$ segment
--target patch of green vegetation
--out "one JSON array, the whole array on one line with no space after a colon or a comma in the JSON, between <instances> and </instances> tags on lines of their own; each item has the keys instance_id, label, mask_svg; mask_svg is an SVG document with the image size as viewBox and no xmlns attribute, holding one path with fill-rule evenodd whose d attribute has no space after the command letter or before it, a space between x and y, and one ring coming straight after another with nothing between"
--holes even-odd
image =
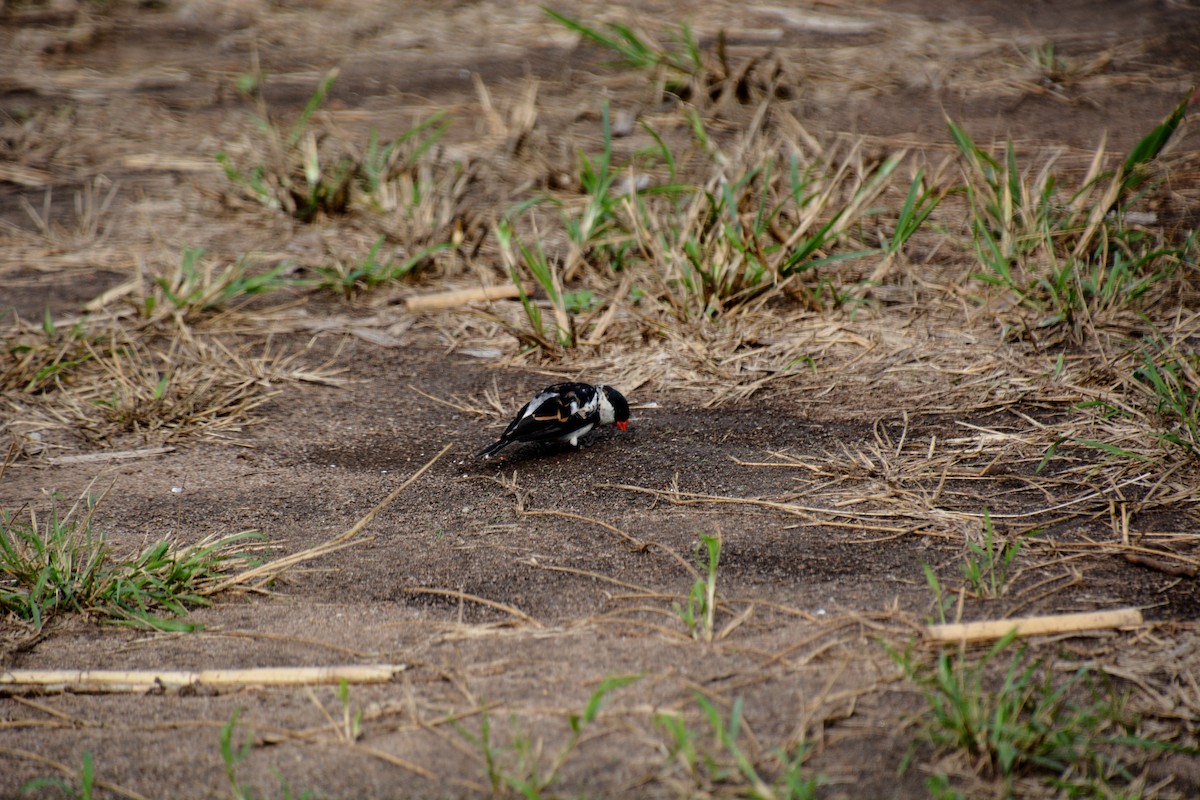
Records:
<instances>
[{"instance_id":1,"label":"patch of green vegetation","mask_svg":"<svg viewBox=\"0 0 1200 800\"><path fill-rule=\"evenodd\" d=\"M235 734L242 709L238 707L233 713L229 721L222 728L220 734L220 751L232 800L254 800L255 796L249 785L241 782L237 776L237 766L249 758L254 744L254 731L246 731L245 736L239 740ZM323 795L309 789L296 795L283 777L279 776L281 800L313 800Z\"/></svg>"},{"instance_id":2,"label":"patch of green vegetation","mask_svg":"<svg viewBox=\"0 0 1200 800\"><path fill-rule=\"evenodd\" d=\"M490 715L485 708L481 713L478 733L473 733L456 722L455 729L480 755L488 784L494 797L518 795L529 800L541 799L558 778L560 772L579 744L584 729L595 721L605 697L613 691L640 680L639 674L605 677L591 696L582 713L569 715L570 736L547 765L543 763L541 739L535 740L513 719L509 742L499 746L495 741Z\"/></svg>"},{"instance_id":3,"label":"patch of green vegetation","mask_svg":"<svg viewBox=\"0 0 1200 800\"><path fill-rule=\"evenodd\" d=\"M517 236L507 218L497 224L495 231L510 277L517 289L528 326L527 330L510 327L510 331L524 344L550 353L573 347L576 342L574 317L568 308L559 268L548 259L539 241L531 247ZM525 287L528 278L532 278L547 298L553 315L553 321L544 320L540 308L530 297Z\"/></svg>"},{"instance_id":4,"label":"patch of green vegetation","mask_svg":"<svg viewBox=\"0 0 1200 800\"><path fill-rule=\"evenodd\" d=\"M93 334L84 320L65 328L58 327L47 307L39 334L31 332L6 338L0 353L0 391L19 391L29 394L42 394L62 389L72 381L79 369L92 360L97 347L103 348L104 337Z\"/></svg>"},{"instance_id":5,"label":"patch of green vegetation","mask_svg":"<svg viewBox=\"0 0 1200 800\"><path fill-rule=\"evenodd\" d=\"M791 276L850 259L860 258L877 252L870 248L833 253L838 240L868 203L875 198L899 162L899 155L888 159L862 183L856 183L846 204L838 206L830 190L843 185L847 174L843 165L832 176L822 175L812 163L802 169L800 159L794 155L788 159L786 182L781 185L773 177L777 164L770 160L754 166L732 181L722 181L713 193L705 193L701 218L709 220L680 243L693 276L698 279L706 313L738 306Z\"/></svg>"},{"instance_id":6,"label":"patch of green vegetation","mask_svg":"<svg viewBox=\"0 0 1200 800\"><path fill-rule=\"evenodd\" d=\"M777 777L773 783L764 778L762 768L746 752L739 743L743 717L743 700L739 697L733 702L727 721L710 699L696 692L693 699L708 725L712 738L711 746L706 744L703 737L688 727L682 714L658 713L654 722L668 737L668 755L664 770L669 773L682 773L695 791L696 796L711 796L719 791L722 795L732 790L733 796L755 800L812 800L821 782L820 776L807 775L804 766L811 749L805 744L788 751L779 750L770 755Z\"/></svg>"},{"instance_id":7,"label":"patch of green vegetation","mask_svg":"<svg viewBox=\"0 0 1200 800\"><path fill-rule=\"evenodd\" d=\"M1184 351L1160 339L1156 339L1144 346L1142 353L1143 363L1133 374L1134 383L1150 400L1160 427L1162 439L1183 449L1193 458L1200 458L1200 353Z\"/></svg>"},{"instance_id":8,"label":"patch of green vegetation","mask_svg":"<svg viewBox=\"0 0 1200 800\"><path fill-rule=\"evenodd\" d=\"M139 312L149 320L160 316L172 316L178 319L194 320L207 313L228 308L236 300L294 285L294 281L282 276L292 267L287 262L265 271L256 272L244 258L218 269L212 262L203 260L204 248L184 248L178 265L169 272L154 279L153 290L145 293L138 303Z\"/></svg>"},{"instance_id":9,"label":"patch of green vegetation","mask_svg":"<svg viewBox=\"0 0 1200 800\"><path fill-rule=\"evenodd\" d=\"M735 157L722 153L698 114L693 112L693 146L704 152L702 159L678 157L652 127L642 126L655 142L618 165L607 103L601 108L602 150L595 158L578 153L581 202L542 194L511 208L496 232L511 278L519 286L530 277L542 289L555 318L551 327L522 290L527 326L513 332L525 345L552 352L571 347L588 331L574 331L574 311L564 299L571 296L581 271L611 282L611 272L646 274L649 279L635 286L640 301L648 299L679 320L718 319L738 312L760 298L785 290L814 308L842 306L855 297L834 270L840 263L881 255L886 263L898 258L947 193L926 183L924 172L918 169L898 210L890 211L878 205L904 160L904 153L894 153L876 164L868 164L858 144L812 157L758 133L740 146ZM547 257L537 219L530 225L536 244L526 245L516 229L531 208L552 203L570 248L561 260ZM679 163L699 164L702 171L689 178L679 176Z\"/></svg>"},{"instance_id":10,"label":"patch of green vegetation","mask_svg":"<svg viewBox=\"0 0 1200 800\"><path fill-rule=\"evenodd\" d=\"M1124 699L1107 682L1095 680L1083 666L1065 680L1058 679L1055 669L1042 657L1032 658L1024 645L1009 654L1016 632L999 640L981 657L972 657L963 649L939 652L930 659L917 654L913 646L904 651L888 650L906 677L921 690L927 707L915 720L917 737L900 770L908 769L921 746L933 747L935 759L957 752L982 779L998 782L1001 796L1011 797L1017 779L1033 779L1070 797L1111 797L1110 789L1136 781L1129 759L1131 751L1177 751L1177 746L1137 735L1138 721L1126 711ZM930 791L937 797L957 797L950 780L942 773L930 781Z\"/></svg>"},{"instance_id":11,"label":"patch of green vegetation","mask_svg":"<svg viewBox=\"0 0 1200 800\"><path fill-rule=\"evenodd\" d=\"M344 677L339 683L337 696L342 710L342 723L339 734L343 741L351 744L360 738L362 731L362 722L363 712L361 708L352 708L350 701L349 683Z\"/></svg>"},{"instance_id":12,"label":"patch of green vegetation","mask_svg":"<svg viewBox=\"0 0 1200 800\"><path fill-rule=\"evenodd\" d=\"M377 130L372 129L365 147L359 150L335 137L327 137L312 129L313 116L324 103L339 73L335 68L321 80L295 122L286 130L271 118L262 95L262 76L237 85L254 98L259 110L254 120L262 138L257 143L260 153L247 159L256 163L240 166L225 150L215 154L229 181L262 206L283 211L303 222L312 222L319 214L336 215L348 213L358 192L364 197L367 206L382 213L403 205L410 213L421 206L424 189L415 179L417 164L441 138L450 125L445 112L434 114L385 144L381 142ZM403 177L410 178L405 187L399 187L397 181Z\"/></svg>"},{"instance_id":13,"label":"patch of green vegetation","mask_svg":"<svg viewBox=\"0 0 1200 800\"><path fill-rule=\"evenodd\" d=\"M615 53L619 58L616 65L641 70L664 68L676 74L667 84L667 90L677 92L686 83L686 79L701 72L704 67L698 44L688 24L678 26L676 47L665 47L626 25L618 23L607 23L601 28L589 25L577 19L543 6L543 11L553 20L593 42Z\"/></svg>"},{"instance_id":14,"label":"patch of green vegetation","mask_svg":"<svg viewBox=\"0 0 1200 800\"><path fill-rule=\"evenodd\" d=\"M1005 593L1010 575L1009 570L1013 562L1022 549L1025 539L1037 532L1031 532L1015 539L1008 539L995 533L990 512L985 508L983 514L983 542L977 543L968 539L966 543L969 553L961 568L972 592L978 596L988 598L999 598Z\"/></svg>"},{"instance_id":15,"label":"patch of green vegetation","mask_svg":"<svg viewBox=\"0 0 1200 800\"><path fill-rule=\"evenodd\" d=\"M96 786L96 780L93 755L90 751L85 751L82 756L82 763L78 777L78 784L59 778L42 777L27 782L21 788L21 794L31 794L45 788L54 789L70 800L92 800Z\"/></svg>"},{"instance_id":16,"label":"patch of green vegetation","mask_svg":"<svg viewBox=\"0 0 1200 800\"><path fill-rule=\"evenodd\" d=\"M281 210L304 222L311 222L318 213L343 213L349 205L351 183L355 175L355 163L345 156L322 160L318 145L318 137L309 127L312 117L324 102L339 73L336 69L326 74L312 94L297 119L286 133L269 116L261 93L262 79L244 84L252 89L260 110L255 121L263 136L268 155L266 160L247 168L239 168L225 151L217 152L216 159L223 168L228 179L266 207Z\"/></svg>"},{"instance_id":17,"label":"patch of green vegetation","mask_svg":"<svg viewBox=\"0 0 1200 800\"><path fill-rule=\"evenodd\" d=\"M615 152L608 103L601 105L602 148L596 156L578 153L580 198L541 194L512 207L495 230L511 280L519 287L526 325L503 324L527 347L557 353L591 337L586 329L575 331L574 293L613 281L613 273L638 275L627 280L638 301L682 321L723 319L783 293L813 308L835 308L863 301L836 269L844 262L882 256L883 267L901 256L949 191L927 183L924 170L917 170L898 209L886 209L879 202L890 191L906 155L902 151L873 162L863 154L861 142L814 154L755 129L739 144L734 155L724 154L697 111L691 110L693 152L678 157L653 127L641 126L655 143L619 160ZM552 204L569 247L563 256L547 255L541 242L560 240L540 230L544 223L527 212ZM554 317L552 325L522 287L529 278L541 289ZM687 176L680 176L680 163L693 167ZM600 304L622 302L623 297L603 298ZM581 278L589 288L576 288Z\"/></svg>"},{"instance_id":18,"label":"patch of green vegetation","mask_svg":"<svg viewBox=\"0 0 1200 800\"><path fill-rule=\"evenodd\" d=\"M690 635L695 639L711 643L714 635L714 624L717 601L716 596L717 575L721 548L721 539L717 536L702 535L701 540L702 548L700 562L702 574L693 584L687 599L686 605L674 604L675 613L685 625Z\"/></svg>"},{"instance_id":19,"label":"patch of green vegetation","mask_svg":"<svg viewBox=\"0 0 1200 800\"><path fill-rule=\"evenodd\" d=\"M734 313L766 294L786 289L813 308L840 306L852 295L829 271L840 263L873 256L896 258L945 195L925 185L923 173L916 175L894 225L882 225L886 210L875 205L891 183L904 155L897 152L873 167L865 163L858 145L836 155L807 159L796 151L781 157L779 149L761 141L760 147L746 147L735 161L718 153L712 176L700 187L686 191L677 187L671 195L653 203L645 199L647 191L622 206L625 227L635 239L637 251L656 276L664 276L658 298L678 319L717 318ZM886 231L879 236L883 247L866 245L862 231L868 222Z\"/></svg>"},{"instance_id":20,"label":"patch of green vegetation","mask_svg":"<svg viewBox=\"0 0 1200 800\"><path fill-rule=\"evenodd\" d=\"M1091 169L1079 189L1064 194L1049 162L1034 175L1018 166L1014 145L1009 140L1000 159L978 147L964 130L947 118L947 123L965 163L965 184L975 251L983 270L974 277L1008 291L1020 305L1038 315L1037 327L1068 326L1076 330L1085 322L1093 324L1111 312L1142 309L1153 288L1161 287L1197 254L1194 235L1181 245L1169 245L1161 234L1138 230L1125 220L1150 177L1150 168L1183 120L1189 101L1184 100L1133 148L1116 171L1102 173L1103 147L1097 152Z\"/></svg>"},{"instance_id":21,"label":"patch of green vegetation","mask_svg":"<svg viewBox=\"0 0 1200 800\"><path fill-rule=\"evenodd\" d=\"M209 538L183 549L166 538L131 556L117 556L107 544L105 534L95 531L90 523L97 504L82 500L61 517L55 508L45 515L29 510L27 522L11 510L0 510L0 610L41 629L55 615L71 612L98 616L101 620L161 630L194 630L197 626L180 621L192 606L209 604L202 589L226 573L232 564L249 560L242 549L247 541L263 538L257 532L247 531L219 538Z\"/></svg>"},{"instance_id":22,"label":"patch of green vegetation","mask_svg":"<svg viewBox=\"0 0 1200 800\"><path fill-rule=\"evenodd\" d=\"M414 269L437 253L448 249L452 246L448 243L437 244L424 249L401 262L388 258L381 261L379 254L386 240L381 234L375 241L366 255L355 264L339 261L332 265L315 269L319 276L318 284L321 288L335 291L349 299L360 293L369 291L381 285L398 281L411 273Z\"/></svg>"},{"instance_id":23,"label":"patch of green vegetation","mask_svg":"<svg viewBox=\"0 0 1200 800\"><path fill-rule=\"evenodd\" d=\"M630 185L626 191L616 191L622 170L613 163L612 130L608 102L602 105L602 153L593 161L583 151L578 151L580 187L588 202L578 217L564 212L562 219L565 230L579 257L586 257L594 248L606 255L611 268L617 269L624 268L630 245L627 237L619 235L618 209L626 196L636 195L637 185Z\"/></svg>"},{"instance_id":24,"label":"patch of green vegetation","mask_svg":"<svg viewBox=\"0 0 1200 800\"><path fill-rule=\"evenodd\" d=\"M931 624L946 624L946 613L955 601L955 595L945 591L932 566L922 561L921 565L924 576L934 598L934 615L926 619Z\"/></svg>"},{"instance_id":25,"label":"patch of green vegetation","mask_svg":"<svg viewBox=\"0 0 1200 800\"><path fill-rule=\"evenodd\" d=\"M393 204L388 201L388 184L401 175L408 173L415 168L422 158L443 136L451 124L447 112L440 111L419 122L408 129L398 138L386 144L381 144L377 129L371 129L365 151L361 157L358 170L363 189L378 210L385 210Z\"/></svg>"}]
</instances>

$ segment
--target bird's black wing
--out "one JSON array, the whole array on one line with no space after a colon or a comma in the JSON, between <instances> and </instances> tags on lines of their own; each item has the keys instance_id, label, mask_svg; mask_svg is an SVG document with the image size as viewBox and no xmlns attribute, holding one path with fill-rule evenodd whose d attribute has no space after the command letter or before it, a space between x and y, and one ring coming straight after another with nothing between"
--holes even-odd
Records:
<instances>
[{"instance_id":1,"label":"bird's black wing","mask_svg":"<svg viewBox=\"0 0 1200 800\"><path fill-rule=\"evenodd\" d=\"M590 423L595 424L597 401L595 389L588 384L576 383L564 383L547 387L522 408L506 430L502 438L511 441L526 441L530 442L547 441L559 439Z\"/></svg>"}]
</instances>

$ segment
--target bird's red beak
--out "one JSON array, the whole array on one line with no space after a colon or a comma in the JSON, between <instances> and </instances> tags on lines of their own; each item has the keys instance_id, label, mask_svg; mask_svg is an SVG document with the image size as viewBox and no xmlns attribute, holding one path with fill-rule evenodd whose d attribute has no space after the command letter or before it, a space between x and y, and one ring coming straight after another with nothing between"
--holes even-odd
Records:
<instances>
[{"instance_id":1,"label":"bird's red beak","mask_svg":"<svg viewBox=\"0 0 1200 800\"><path fill-rule=\"evenodd\" d=\"M628 425L628 421L619 421L615 422L615 426L622 432L626 432Z\"/></svg>"}]
</instances>

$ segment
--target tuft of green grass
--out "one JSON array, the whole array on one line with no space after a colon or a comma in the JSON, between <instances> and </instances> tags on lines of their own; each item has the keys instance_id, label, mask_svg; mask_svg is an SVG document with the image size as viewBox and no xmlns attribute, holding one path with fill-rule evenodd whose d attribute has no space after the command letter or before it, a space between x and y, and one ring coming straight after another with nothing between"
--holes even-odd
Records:
<instances>
[{"instance_id":1,"label":"tuft of green grass","mask_svg":"<svg viewBox=\"0 0 1200 800\"><path fill-rule=\"evenodd\" d=\"M1133 383L1148 398L1160 423L1160 438L1181 448L1193 458L1200 458L1200 355L1194 352L1185 352L1159 339L1145 345L1142 354L1143 364L1133 372Z\"/></svg>"},{"instance_id":2,"label":"tuft of green grass","mask_svg":"<svg viewBox=\"0 0 1200 800\"><path fill-rule=\"evenodd\" d=\"M690 728L681 714L660 713L655 716L655 723L667 736L667 758L663 768L666 772L682 772L694 788L697 796L711 796L721 790L735 789L736 796L757 800L814 800L822 777L808 774L804 767L812 748L805 744L788 751L778 750L770 755L776 777L772 783L764 775L764 771L739 743L743 718L743 699L739 696L733 703L727 720L710 700L699 692L692 697L708 726L712 739L712 745L706 745L703 737Z\"/></svg>"},{"instance_id":3,"label":"tuft of green grass","mask_svg":"<svg viewBox=\"0 0 1200 800\"><path fill-rule=\"evenodd\" d=\"M247 731L244 737L239 742L234 736L242 709L238 707L233 712L228 722L222 727L219 737L220 751L227 779L233 800L249 800L252 796L249 787L238 780L236 770L238 764L248 759L253 747L254 738L252 731Z\"/></svg>"},{"instance_id":4,"label":"tuft of green grass","mask_svg":"<svg viewBox=\"0 0 1200 800\"><path fill-rule=\"evenodd\" d=\"M246 730L244 737L238 737L237 730L242 708L237 706L226 724L222 728L219 735L220 752L230 793L231 800L254 800L255 795L249 785L240 781L237 775L237 766L249 759L253 749L255 737L252 730ZM311 800L323 796L312 790L307 790L298 794L294 793L289 784L282 776L278 776L281 800Z\"/></svg>"},{"instance_id":5,"label":"tuft of green grass","mask_svg":"<svg viewBox=\"0 0 1200 800\"><path fill-rule=\"evenodd\" d=\"M582 713L571 713L568 718L570 733L568 739L548 763L544 764L541 739L535 740L513 719L513 728L509 742L501 746L495 742L490 715L486 709L481 712L478 733L473 733L458 723L454 725L456 732L480 753L487 781L494 797L504 797L514 793L529 800L540 800L557 779L560 772L579 744L584 730L594 722L606 697L615 690L640 680L640 674L605 677L589 699Z\"/></svg>"},{"instance_id":6,"label":"tuft of green grass","mask_svg":"<svg viewBox=\"0 0 1200 800\"><path fill-rule=\"evenodd\" d=\"M567 269L574 270L574 258L584 257L597 244L606 250L612 267L618 269L624 266L628 243L618 247L613 240L624 240L625 237L614 236L618 229L617 210L624 196L613 191L621 171L613 165L612 131L608 102L602 104L602 152L594 161L580 150L577 155L580 167L580 186L588 201L579 217L563 214L564 227L574 248L574 255ZM630 187L629 193L636 194L636 183Z\"/></svg>"},{"instance_id":7,"label":"tuft of green grass","mask_svg":"<svg viewBox=\"0 0 1200 800\"><path fill-rule=\"evenodd\" d=\"M1134 783L1136 777L1125 760L1131 749L1147 751L1177 751L1177 746L1137 735L1137 720L1127 713L1124 700L1109 684L1095 681L1084 666L1062 681L1044 658L1030 656L1024 645L1010 652L1016 633L1009 633L980 657L970 657L965 649L938 652L931 660L917 655L912 645L903 652L888 648L890 656L925 697L926 707L916 719L917 738L900 768L907 771L922 744L934 748L934 759L958 752L982 778L999 782L1003 796L1011 796L1016 779L1034 779L1071 797L1108 797L1109 786ZM930 781L939 797L956 797L949 780L942 774Z\"/></svg>"},{"instance_id":8,"label":"tuft of green grass","mask_svg":"<svg viewBox=\"0 0 1200 800\"><path fill-rule=\"evenodd\" d=\"M357 202L377 212L389 212L401 208L410 215L423 208L425 195L436 188L429 176L420 177L419 165L451 125L443 111L415 124L394 140L381 142L378 131L373 128L364 147L357 148L337 137L330 137L315 129L313 118L327 98L338 75L336 68L323 77L296 120L287 129L270 117L263 99L261 80L248 81L243 85L259 107L254 121L261 136L252 142L253 155L236 159L224 150L215 154L228 180L247 196L267 208L282 211L303 222L313 222L320 214L337 215L348 213Z\"/></svg>"},{"instance_id":9,"label":"tuft of green grass","mask_svg":"<svg viewBox=\"0 0 1200 800\"><path fill-rule=\"evenodd\" d=\"M934 616L928 617L927 622L931 624L946 624L946 613L955 602L954 594L945 591L932 566L922 561L921 565L924 576L934 598Z\"/></svg>"},{"instance_id":10,"label":"tuft of green grass","mask_svg":"<svg viewBox=\"0 0 1200 800\"><path fill-rule=\"evenodd\" d=\"M643 34L639 34L630 27L619 23L606 23L601 29L547 7L542 7L545 14L558 23L619 56L618 65L635 69L646 70L666 68L684 76L692 76L704 69L699 47L688 24L680 24L677 33L677 46L673 48L664 47Z\"/></svg>"},{"instance_id":11,"label":"tuft of green grass","mask_svg":"<svg viewBox=\"0 0 1200 800\"><path fill-rule=\"evenodd\" d=\"M574 313L568 301L580 276L610 279L612 273L644 272L650 278L630 291L679 320L715 320L759 304L784 290L813 308L840 306L856 298L838 270L843 263L880 255L887 261L898 258L949 191L927 184L923 170L916 173L898 210L883 208L879 201L889 192L906 154L898 151L874 164L864 156L860 142L811 157L755 132L738 149L736 157L724 155L697 113L692 116L700 158L677 155L653 129L643 125L655 143L617 164L607 104L602 109L602 150L595 156L578 153L581 199L540 195L513 206L495 231L511 278L519 286L530 278L543 290L554 318L552 324L522 292L527 325L517 335L526 346L554 351L572 347L588 330L574 331ZM544 203L554 205L569 248L561 263L551 261L538 243L529 246L516 231L523 214ZM701 164L700 185L680 176L679 164ZM542 241L535 222L532 236Z\"/></svg>"},{"instance_id":12,"label":"tuft of green grass","mask_svg":"<svg viewBox=\"0 0 1200 800\"><path fill-rule=\"evenodd\" d=\"M890 236L885 236L881 249L886 261L898 257L913 237L921 228L947 195L951 189L937 187L926 182L925 170L919 168L911 181L903 204L897 214L897 219Z\"/></svg>"},{"instance_id":13,"label":"tuft of green grass","mask_svg":"<svg viewBox=\"0 0 1200 800\"><path fill-rule=\"evenodd\" d=\"M387 237L381 235L375 241L366 255L355 264L339 261L330 266L318 267L316 271L320 277L318 283L320 288L336 291L349 299L360 293L369 291L381 285L397 282L414 271L417 267L438 253L451 248L450 243L439 243L423 249L401 262L389 258L381 260L379 255Z\"/></svg>"},{"instance_id":14,"label":"tuft of green grass","mask_svg":"<svg viewBox=\"0 0 1200 800\"><path fill-rule=\"evenodd\" d=\"M349 205L351 188L357 168L353 160L344 155L322 158L317 134L309 127L313 116L325 101L338 73L335 68L322 78L297 119L286 132L270 118L261 94L262 84L259 80L252 84L259 110L255 121L264 138L268 154L267 159L248 168L237 166L225 151L217 152L216 157L228 179L266 207L283 211L304 222L312 222L318 213L335 214L344 213Z\"/></svg>"},{"instance_id":15,"label":"tuft of green grass","mask_svg":"<svg viewBox=\"0 0 1200 800\"><path fill-rule=\"evenodd\" d=\"M1035 172L1019 168L1013 142L1008 142L999 158L977 146L967 132L948 118L946 123L964 161L964 190L968 199L974 249L982 269L974 277L1009 292L1027 310L1037 315L1036 326L1043 328L1066 325L1074 329L1123 310L1141 311L1155 291L1164 292L1183 264L1194 261L1196 249L1194 236L1181 245L1168 244L1163 234L1143 231L1125 223L1126 213L1143 195L1145 186L1152 181L1153 165L1181 123L1189 101L1185 99L1132 149L1115 171L1103 173L1104 145L1097 150L1088 174L1076 190L1064 191L1050 161Z\"/></svg>"},{"instance_id":16,"label":"tuft of green grass","mask_svg":"<svg viewBox=\"0 0 1200 800\"><path fill-rule=\"evenodd\" d=\"M18 391L30 394L44 394L62 389L71 384L78 374L94 357L95 349L104 347L104 337L93 333L84 320L65 328L57 326L47 307L39 333L31 331L7 338L0 349L0 391Z\"/></svg>"},{"instance_id":17,"label":"tuft of green grass","mask_svg":"<svg viewBox=\"0 0 1200 800\"><path fill-rule=\"evenodd\" d=\"M552 353L575 346L576 338L574 318L568 307L559 268L547 258L539 242L530 247L518 237L509 221L505 219L497 224L495 231L511 280L517 288L528 327L524 329L509 328L511 332L525 345ZM540 308L529 296L525 288L527 277L532 279L542 290L551 308L553 321L544 320Z\"/></svg>"},{"instance_id":18,"label":"tuft of green grass","mask_svg":"<svg viewBox=\"0 0 1200 800\"><path fill-rule=\"evenodd\" d=\"M218 270L212 262L203 260L204 249L198 248L185 248L178 263L172 270L153 279L153 290L145 293L137 303L139 312L147 319L156 319L170 316L182 320L194 320L210 312L227 308L233 302L252 295L268 292L294 285L295 281L282 277L292 266L286 262L263 272L255 272L247 261L239 260Z\"/></svg>"},{"instance_id":19,"label":"tuft of green grass","mask_svg":"<svg viewBox=\"0 0 1200 800\"><path fill-rule=\"evenodd\" d=\"M346 743L352 743L358 740L362 733L362 722L363 712L361 708L352 708L350 702L349 682L343 678L339 684L337 692L338 699L342 709L342 725L339 731L339 735Z\"/></svg>"},{"instance_id":20,"label":"tuft of green grass","mask_svg":"<svg viewBox=\"0 0 1200 800\"><path fill-rule=\"evenodd\" d=\"M685 605L674 603L675 613L685 625L690 635L695 639L707 642L713 642L716 605L716 586L721 547L721 541L719 536L702 535L701 540L702 548L700 562L702 574L692 585Z\"/></svg>"},{"instance_id":21,"label":"tuft of green grass","mask_svg":"<svg viewBox=\"0 0 1200 800\"><path fill-rule=\"evenodd\" d=\"M446 111L439 111L409 128L398 138L386 144L381 144L377 129L371 129L365 151L359 160L359 170L363 190L372 200L378 209L383 210L389 207L388 183L411 171L421 159L443 136L451 124Z\"/></svg>"},{"instance_id":22,"label":"tuft of green grass","mask_svg":"<svg viewBox=\"0 0 1200 800\"><path fill-rule=\"evenodd\" d=\"M966 543L969 554L961 567L971 591L978 596L989 598L1000 598L1007 589L1010 567L1022 548L1025 538L1036 534L1036 530L1012 540L996 535L989 510L985 508L983 514L983 535L981 544L968 539Z\"/></svg>"},{"instance_id":23,"label":"tuft of green grass","mask_svg":"<svg viewBox=\"0 0 1200 800\"><path fill-rule=\"evenodd\" d=\"M626 162L616 163L613 147L613 136L609 106L606 100L601 107L602 150L598 155L590 156L581 150L577 151L579 188L583 198L564 199L550 194L542 194L514 206L504 217L509 223L536 206L551 205L559 210L559 221L571 246L562 270L565 281L574 278L584 261L601 269L621 271L636 263L638 242L632 228L628 206L641 207L644 195L667 196L684 196L694 191L694 187L679 185L673 181L675 167L673 156L661 138L650 128L646 128L657 144L639 152ZM672 182L661 186L649 186L649 171L664 163L672 173Z\"/></svg>"},{"instance_id":24,"label":"tuft of green grass","mask_svg":"<svg viewBox=\"0 0 1200 800\"><path fill-rule=\"evenodd\" d=\"M891 183L904 155L897 152L874 167L864 163L860 145L827 158L807 159L794 152L782 158L775 147L747 148L737 160L725 158L704 186L688 192L677 190L657 203L625 202L623 226L635 237L636 251L652 268L652 274L663 276L659 297L678 319L715 318L732 314L766 294L788 287L813 307L842 304L851 296L834 276L840 263L900 251L931 213L943 194L922 186L918 176L909 201L897 216L901 223L883 236L884 249L861 242L868 219L877 223L886 211L875 205Z\"/></svg>"},{"instance_id":25,"label":"tuft of green grass","mask_svg":"<svg viewBox=\"0 0 1200 800\"><path fill-rule=\"evenodd\" d=\"M437 113L415 124L386 146L380 143L376 132L372 132L365 151L352 150L351 157L358 166L351 196L350 213L369 212L371 226L386 236L389 241L404 243L407 262L414 268L432 260L438 252L460 245L467 236L483 236L468 199L480 165L469 158L449 162L433 154L434 147L451 124L444 113Z\"/></svg>"},{"instance_id":26,"label":"tuft of green grass","mask_svg":"<svg viewBox=\"0 0 1200 800\"><path fill-rule=\"evenodd\" d=\"M82 763L78 778L78 786L71 782L60 778L43 777L34 779L24 784L20 790L22 795L34 793L43 788L55 789L70 800L92 800L94 793L96 781L93 754L89 751L85 751L82 756Z\"/></svg>"},{"instance_id":27,"label":"tuft of green grass","mask_svg":"<svg viewBox=\"0 0 1200 800\"><path fill-rule=\"evenodd\" d=\"M257 532L247 531L219 538L211 537L183 549L166 538L130 556L117 556L108 545L104 534L93 529L91 521L97 504L81 499L62 517L55 508L45 515L29 510L27 522L11 510L0 510L0 610L39 629L62 612L88 614L110 622L164 630L192 630L198 627L181 621L190 607L209 604L202 589L226 573L233 563L248 560L243 550L246 542L263 538Z\"/></svg>"}]
</instances>

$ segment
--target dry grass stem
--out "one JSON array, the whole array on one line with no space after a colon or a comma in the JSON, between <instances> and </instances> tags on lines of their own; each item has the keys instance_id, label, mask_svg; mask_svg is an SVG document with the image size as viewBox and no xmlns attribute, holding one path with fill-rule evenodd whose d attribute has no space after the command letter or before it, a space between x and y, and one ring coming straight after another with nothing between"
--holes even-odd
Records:
<instances>
[{"instance_id":1,"label":"dry grass stem","mask_svg":"<svg viewBox=\"0 0 1200 800\"><path fill-rule=\"evenodd\" d=\"M480 597L466 592L427 587L410 587L403 590L407 593L450 597L481 605L501 611L536 628L543 628L541 624L524 612L514 606Z\"/></svg>"}]
</instances>

